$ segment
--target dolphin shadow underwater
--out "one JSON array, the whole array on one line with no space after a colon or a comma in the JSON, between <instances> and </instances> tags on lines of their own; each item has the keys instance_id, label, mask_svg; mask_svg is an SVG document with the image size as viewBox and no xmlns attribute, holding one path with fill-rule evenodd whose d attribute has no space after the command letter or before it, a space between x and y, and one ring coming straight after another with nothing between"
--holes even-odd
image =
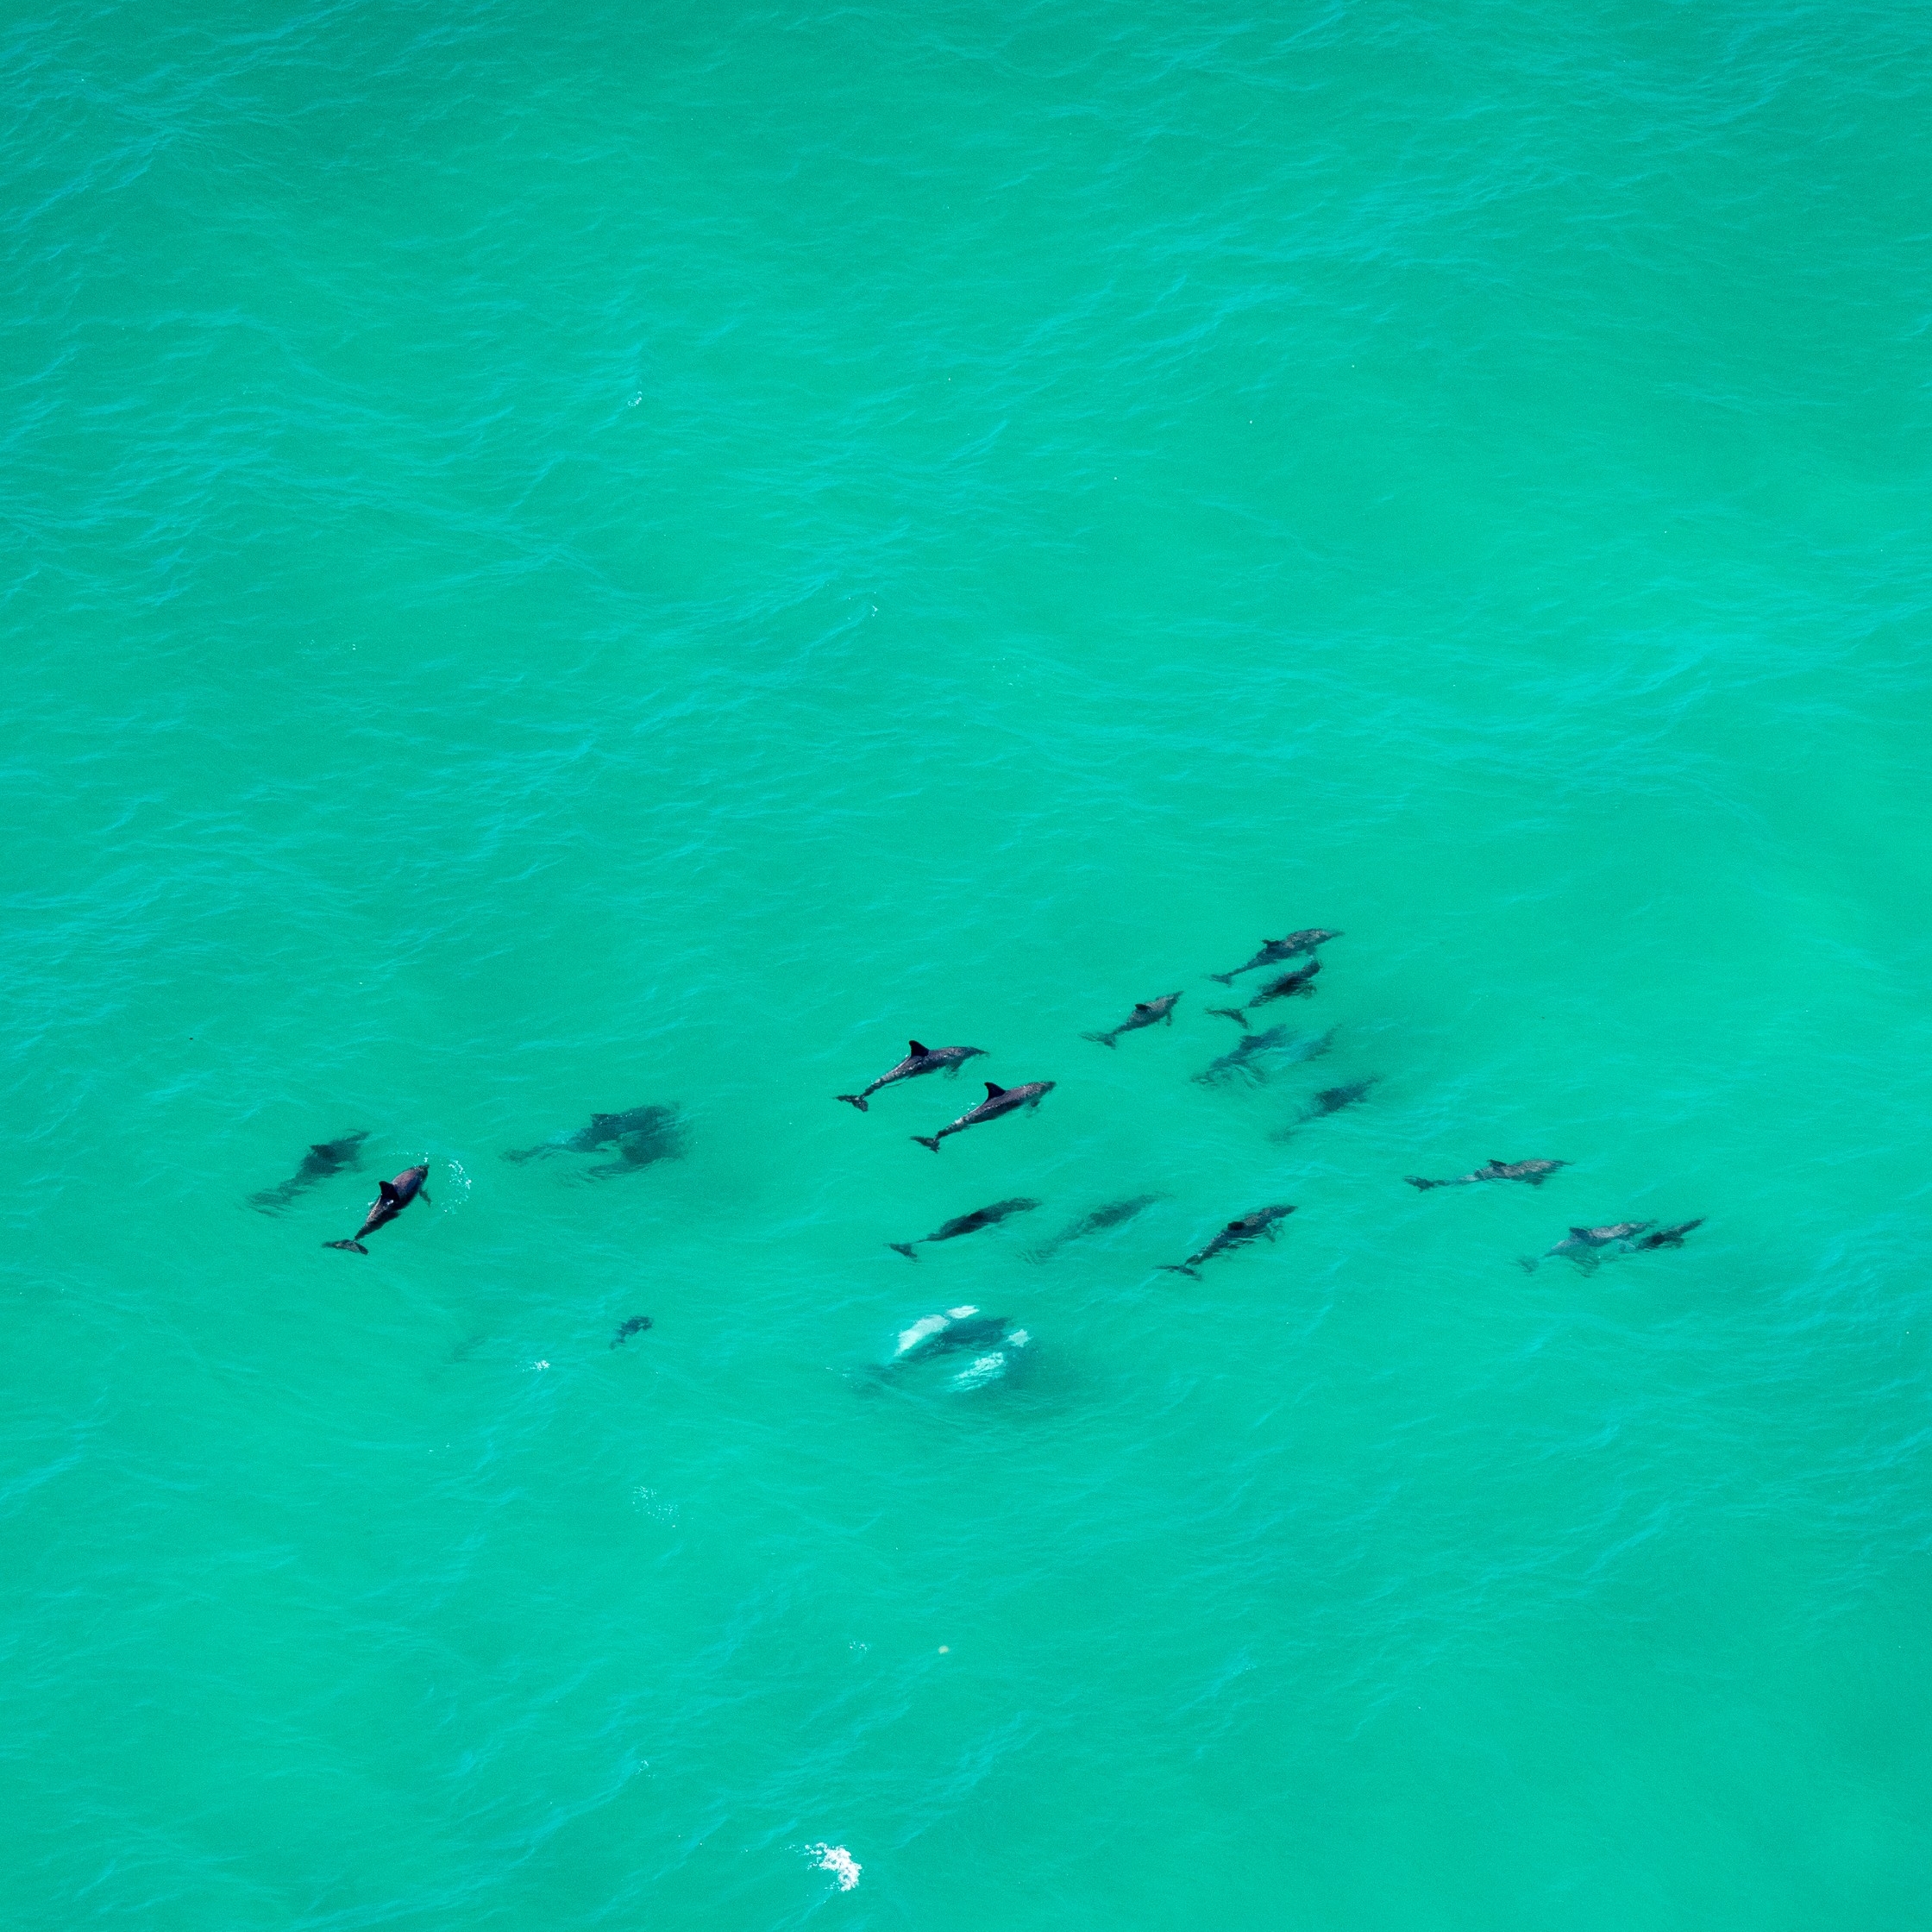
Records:
<instances>
[{"instance_id":1,"label":"dolphin shadow underwater","mask_svg":"<svg viewBox=\"0 0 1932 1932\"><path fill-rule=\"evenodd\" d=\"M678 1117L675 1106L645 1104L618 1113L593 1113L586 1126L527 1149L505 1151L502 1158L518 1164L564 1153L586 1153L623 1144L627 1138L638 1135L662 1135Z\"/></svg>"},{"instance_id":2,"label":"dolphin shadow underwater","mask_svg":"<svg viewBox=\"0 0 1932 1932\"><path fill-rule=\"evenodd\" d=\"M303 1192L338 1173L360 1170L360 1145L370 1137L366 1130L352 1130L329 1142L312 1144L295 1174L275 1187L259 1191L249 1197L250 1204L264 1214L276 1214Z\"/></svg>"}]
</instances>

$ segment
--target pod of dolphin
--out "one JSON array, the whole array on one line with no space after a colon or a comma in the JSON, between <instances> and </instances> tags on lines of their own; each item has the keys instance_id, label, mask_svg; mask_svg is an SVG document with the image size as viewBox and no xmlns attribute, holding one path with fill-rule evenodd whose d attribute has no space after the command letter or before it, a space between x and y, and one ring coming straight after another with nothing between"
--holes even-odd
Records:
<instances>
[{"instance_id":1,"label":"pod of dolphin","mask_svg":"<svg viewBox=\"0 0 1932 1932\"><path fill-rule=\"evenodd\" d=\"M1294 1040L1284 1024L1254 1032L1247 1012L1278 1000L1315 995L1320 947L1343 935L1334 929L1308 928L1264 942L1252 957L1229 972L1208 975L1223 986L1261 968L1302 957L1308 963L1270 980L1242 1007L1207 1008L1244 1029L1239 1044L1193 1077L1208 1086L1264 1079L1269 1066L1313 1060L1329 1051L1335 1032ZM649 1104L618 1113L593 1114L586 1126L529 1149L506 1151L503 1158L518 1164L562 1154L613 1151L615 1159L584 1172L583 1178L607 1178L681 1156L686 1140L684 1122L675 1107ZM954 1385L975 1387L1004 1371L1009 1350L1023 1347L1029 1338L1000 1318L967 1307L926 1319L905 1333L888 1368L963 1346L988 1349ZM1653 1220L1571 1226L1540 1256L1516 1258L1527 1272L1559 1257L1590 1274L1606 1255L1678 1248L1701 1218L1659 1227ZM294 1176L249 1198L264 1213L277 1214L298 1195L341 1171L358 1170L364 1131L311 1145ZM937 1154L946 1138L1038 1107L1058 1083L1036 1079L1008 1088L987 1081L985 1097L932 1133L911 1137ZM1197 1280L1206 1261L1263 1239L1272 1243L1295 1206L1273 1202L1235 1216L1185 1259L1159 1268ZM987 1050L964 1045L930 1048L914 1038L904 1057L857 1092L833 1096L862 1113L881 1089L941 1071L955 1078L964 1063ZM323 1245L367 1255L365 1238L394 1221L417 1197L427 1201L425 1162L384 1181L355 1234ZM1467 1173L1447 1178L1402 1177L1420 1192L1509 1180L1539 1189L1569 1162L1550 1158L1491 1159ZM1014 1196L954 1217L916 1240L887 1244L914 1262L918 1247L960 1239L1039 1208L1036 1199ZM1095 1208L1030 1253L1029 1259L1043 1263L1070 1241L1125 1224L1163 1197L1146 1194ZM1138 1002L1118 1026L1082 1036L1113 1050L1124 1035L1158 1025L1172 1026L1182 992ZM1359 1103L1380 1083L1373 1076L1320 1091L1304 1113L1271 1137L1284 1141L1302 1125ZM652 1327L650 1317L627 1320L611 1343L613 1348Z\"/></svg>"}]
</instances>

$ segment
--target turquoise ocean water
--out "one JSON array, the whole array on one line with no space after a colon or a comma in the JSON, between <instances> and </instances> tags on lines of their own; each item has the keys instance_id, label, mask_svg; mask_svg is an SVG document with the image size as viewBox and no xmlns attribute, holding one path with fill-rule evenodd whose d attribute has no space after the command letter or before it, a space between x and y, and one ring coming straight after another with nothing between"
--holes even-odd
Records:
<instances>
[{"instance_id":1,"label":"turquoise ocean water","mask_svg":"<svg viewBox=\"0 0 1932 1932\"><path fill-rule=\"evenodd\" d=\"M5 23L5 1169L1 1921L28 1929L1252 1929L1252 1932L1885 1932L1924 1924L1929 1728L1927 1115L1928 18L1905 4L705 7L18 5ZM1190 1079L1237 1039L1205 975L1308 925L1337 927L1315 998L1264 1009L1333 1047L1251 1086ZM873 1372L908 1321L968 1303L1023 1324L1032 1344L985 1388ZM685 1110L686 1157L599 1177L605 1155L499 1157L647 1101ZM1519 1269L1573 1223L1703 1216L1682 1251ZM1058 1083L1038 1111L921 1150L984 1071ZM988 1050L967 1072L837 1107L915 1037ZM426 1157L432 1201L343 1255L375 1180ZM1294 1202L1276 1244L1162 1274L1233 1214ZM248 1200L349 1128L366 1158L267 1215ZM886 1245L1015 1195L1039 1210L906 1262ZM1571 1161L1548 1185L1410 1190L1494 1156ZM1032 1262L1032 1247L1098 1204L1151 1193L1143 1215ZM1080 1037L1177 988L1176 1024L1101 1048ZM1376 1076L1364 1102L1276 1138L1321 1088Z\"/></svg>"}]
</instances>

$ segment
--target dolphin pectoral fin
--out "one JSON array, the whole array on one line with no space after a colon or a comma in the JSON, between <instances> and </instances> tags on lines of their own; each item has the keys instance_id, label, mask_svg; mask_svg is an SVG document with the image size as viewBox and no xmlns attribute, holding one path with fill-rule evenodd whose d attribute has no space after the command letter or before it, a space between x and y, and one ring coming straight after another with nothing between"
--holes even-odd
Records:
<instances>
[{"instance_id":1,"label":"dolphin pectoral fin","mask_svg":"<svg viewBox=\"0 0 1932 1932\"><path fill-rule=\"evenodd\" d=\"M427 1192L426 1189L418 1189L419 1198L426 1203L431 1203L431 1198Z\"/></svg>"}]
</instances>

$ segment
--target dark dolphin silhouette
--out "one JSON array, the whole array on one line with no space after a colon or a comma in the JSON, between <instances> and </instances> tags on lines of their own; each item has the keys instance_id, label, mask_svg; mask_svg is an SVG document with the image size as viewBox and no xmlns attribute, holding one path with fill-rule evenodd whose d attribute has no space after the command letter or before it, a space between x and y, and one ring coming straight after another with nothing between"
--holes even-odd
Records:
<instances>
[{"instance_id":1,"label":"dark dolphin silhouette","mask_svg":"<svg viewBox=\"0 0 1932 1932\"><path fill-rule=\"evenodd\" d=\"M328 1248L348 1250L367 1255L362 1239L394 1219L418 1196L428 1201L425 1184L429 1167L424 1163L402 1171L392 1181L379 1182L379 1197L371 1205L364 1223L353 1238L323 1244Z\"/></svg>"},{"instance_id":2,"label":"dark dolphin silhouette","mask_svg":"<svg viewBox=\"0 0 1932 1932\"><path fill-rule=\"evenodd\" d=\"M965 1045L929 1049L915 1039L908 1042L908 1056L856 1095L839 1095L833 1097L853 1106L860 1112L869 1112L868 1097L885 1086L942 1070L955 1077L963 1063L973 1057L985 1057L986 1051Z\"/></svg>"},{"instance_id":3,"label":"dark dolphin silhouette","mask_svg":"<svg viewBox=\"0 0 1932 1932\"><path fill-rule=\"evenodd\" d=\"M920 1240L926 1243L947 1241L997 1224L1015 1214L1036 1209L1041 1203L1029 1197L1015 1197L955 1217ZM916 1261L916 1242L888 1244L892 1249Z\"/></svg>"},{"instance_id":4,"label":"dark dolphin silhouette","mask_svg":"<svg viewBox=\"0 0 1932 1932\"><path fill-rule=\"evenodd\" d=\"M613 1350L624 1344L632 1334L649 1330L653 1326L652 1317L637 1316L629 1319L620 1327L609 1346Z\"/></svg>"},{"instance_id":5,"label":"dark dolphin silhouette","mask_svg":"<svg viewBox=\"0 0 1932 1932\"><path fill-rule=\"evenodd\" d=\"M660 1129L666 1119L674 1115L675 1108L649 1103L621 1112L593 1113L587 1126L571 1133L528 1149L505 1151L502 1158L518 1164L566 1152L591 1152L619 1142L627 1135Z\"/></svg>"},{"instance_id":6,"label":"dark dolphin silhouette","mask_svg":"<svg viewBox=\"0 0 1932 1932\"><path fill-rule=\"evenodd\" d=\"M1008 1088L987 1082L987 1097L932 1136L910 1137L937 1152L943 1138L1022 1108L1034 1107L1057 1085L1055 1082L1032 1082Z\"/></svg>"},{"instance_id":7,"label":"dark dolphin silhouette","mask_svg":"<svg viewBox=\"0 0 1932 1932\"><path fill-rule=\"evenodd\" d=\"M1040 1246L1030 1251L1027 1259L1043 1263L1070 1242L1126 1223L1165 1196L1156 1194L1148 1194L1101 1206L1072 1223Z\"/></svg>"},{"instance_id":8,"label":"dark dolphin silhouette","mask_svg":"<svg viewBox=\"0 0 1932 1932\"><path fill-rule=\"evenodd\" d=\"M1261 949L1247 963L1226 974L1212 974L1207 976L1224 985L1231 985L1235 978L1258 968L1303 954L1314 953L1319 946L1343 935L1339 930L1303 929L1278 940L1264 940Z\"/></svg>"},{"instance_id":9,"label":"dark dolphin silhouette","mask_svg":"<svg viewBox=\"0 0 1932 1932\"><path fill-rule=\"evenodd\" d=\"M1551 1174L1571 1164L1561 1160L1530 1159L1511 1163L1492 1157L1484 1165L1467 1174L1451 1179L1432 1179L1412 1176L1403 1177L1408 1183L1421 1190L1467 1185L1493 1180L1520 1180L1534 1187L1540 1187Z\"/></svg>"},{"instance_id":10,"label":"dark dolphin silhouette","mask_svg":"<svg viewBox=\"0 0 1932 1932\"><path fill-rule=\"evenodd\" d=\"M1307 966L1283 975L1266 985L1246 1003L1250 1009L1276 999L1300 996L1313 996L1316 989L1312 982L1321 970L1321 963L1318 958L1311 960ZM1233 1019L1245 1030L1250 1026L1244 1012L1238 1008L1214 1008L1205 1010L1212 1014Z\"/></svg>"},{"instance_id":11,"label":"dark dolphin silhouette","mask_svg":"<svg viewBox=\"0 0 1932 1932\"><path fill-rule=\"evenodd\" d=\"M681 1158L688 1143L688 1126L676 1107L667 1106L638 1111L649 1114L652 1118L616 1137L614 1160L585 1170L579 1178L586 1182L633 1174L656 1163Z\"/></svg>"},{"instance_id":12,"label":"dark dolphin silhouette","mask_svg":"<svg viewBox=\"0 0 1932 1932\"><path fill-rule=\"evenodd\" d=\"M1164 1021L1172 1026L1172 1009L1182 995L1179 991L1147 1002L1137 1002L1131 1017L1110 1032L1083 1034L1082 1038L1113 1047L1116 1046L1118 1035L1155 1025Z\"/></svg>"},{"instance_id":13,"label":"dark dolphin silhouette","mask_svg":"<svg viewBox=\"0 0 1932 1932\"><path fill-rule=\"evenodd\" d=\"M1659 1229L1624 1244L1627 1251L1634 1252L1681 1247L1685 1235L1704 1224L1705 1217L1699 1217L1682 1223Z\"/></svg>"},{"instance_id":14,"label":"dark dolphin silhouette","mask_svg":"<svg viewBox=\"0 0 1932 1932\"><path fill-rule=\"evenodd\" d=\"M1258 1209L1229 1222L1201 1250L1179 1264L1160 1264L1163 1271L1180 1272L1198 1279L1198 1265L1218 1254L1261 1238L1275 1240L1276 1223L1296 1210L1292 1205L1276 1204Z\"/></svg>"},{"instance_id":15,"label":"dark dolphin silhouette","mask_svg":"<svg viewBox=\"0 0 1932 1932\"><path fill-rule=\"evenodd\" d=\"M1310 1105L1296 1120L1276 1131L1270 1138L1278 1143L1290 1138L1299 1126L1314 1120L1341 1111L1361 1101L1381 1082L1383 1076L1377 1075L1318 1092Z\"/></svg>"},{"instance_id":16,"label":"dark dolphin silhouette","mask_svg":"<svg viewBox=\"0 0 1932 1932\"><path fill-rule=\"evenodd\" d=\"M339 1172L360 1168L359 1147L368 1137L367 1131L353 1129L330 1142L312 1144L294 1176L273 1189L263 1189L250 1197L251 1203L263 1213L274 1214L307 1189Z\"/></svg>"}]
</instances>

